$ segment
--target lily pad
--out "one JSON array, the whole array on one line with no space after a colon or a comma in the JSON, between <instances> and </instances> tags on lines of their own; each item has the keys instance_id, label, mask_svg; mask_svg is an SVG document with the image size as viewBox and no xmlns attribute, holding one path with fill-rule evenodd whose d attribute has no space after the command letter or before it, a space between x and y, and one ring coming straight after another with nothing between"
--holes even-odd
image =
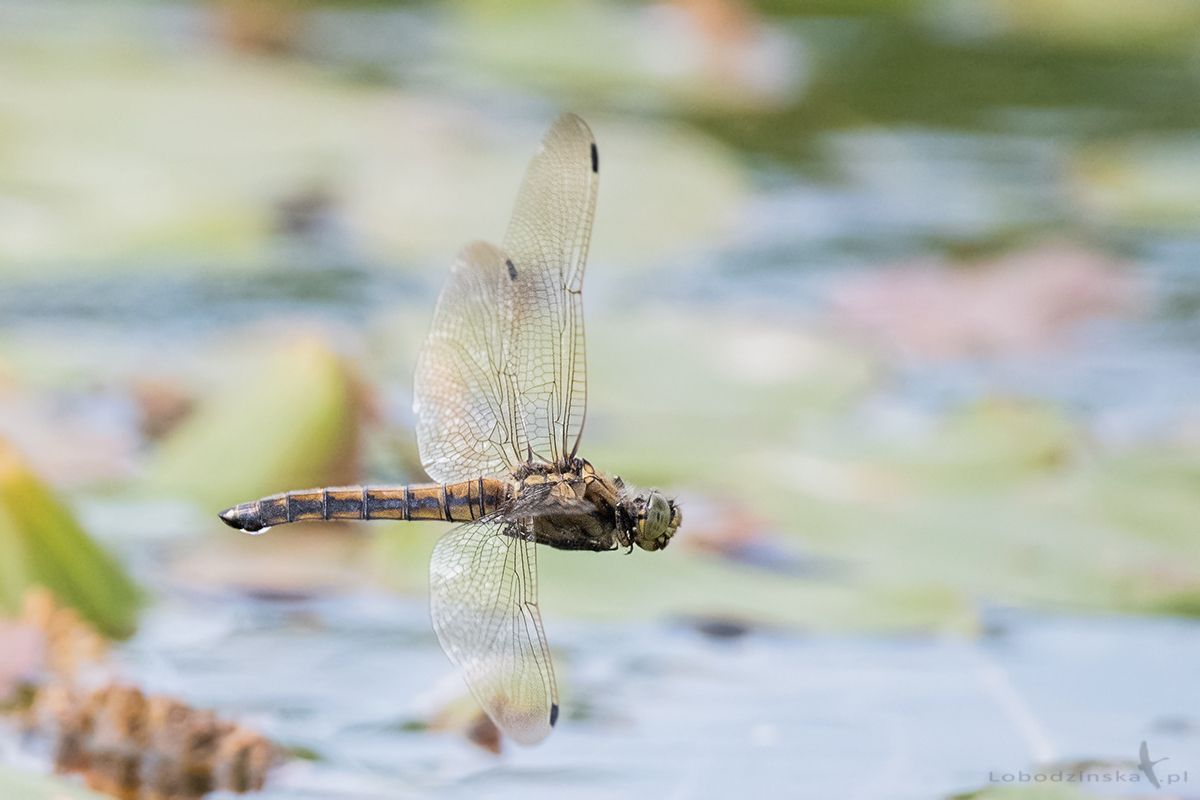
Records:
<instances>
[{"instance_id":1,"label":"lily pad","mask_svg":"<svg viewBox=\"0 0 1200 800\"><path fill-rule=\"evenodd\" d=\"M589 96L620 104L636 97L638 105L651 101L660 106L739 113L773 107L793 99L801 82L803 62L797 41L759 17L749 4L720 3L641 6L586 0L566 2L529 1L502 5L485 2L462 2L454 6L459 13L452 49L453 61L492 77L501 76L514 83L569 97Z\"/></svg>"},{"instance_id":2,"label":"lily pad","mask_svg":"<svg viewBox=\"0 0 1200 800\"><path fill-rule=\"evenodd\" d=\"M996 28L1049 44L1070 48L1116 50L1177 50L1190 47L1200 29L1200 8L1196 4L1174 0L1144 0L1135 4L1119 0L991 0L989 9L992 23Z\"/></svg>"},{"instance_id":3,"label":"lily pad","mask_svg":"<svg viewBox=\"0 0 1200 800\"><path fill-rule=\"evenodd\" d=\"M1075 195L1088 215L1103 222L1169 230L1174 229L1195 230L1200 209L1200 149L1192 136L1159 135L1142 135L1094 143L1079 150L1072 161Z\"/></svg>"},{"instance_id":4,"label":"lily pad","mask_svg":"<svg viewBox=\"0 0 1200 800\"><path fill-rule=\"evenodd\" d=\"M599 620L646 619L669 617L729 618L814 631L975 631L975 610L970 596L951 587L882 581L869 585L843 580L815 580L756 569L722 559L697 554L679 546L657 553L597 553L563 552L544 547L537 548L539 602L545 615ZM380 526L375 546L375 574L385 585L416 597L428 592L428 564L436 540L451 528L439 523L399 523Z\"/></svg>"},{"instance_id":5,"label":"lily pad","mask_svg":"<svg viewBox=\"0 0 1200 800\"><path fill-rule=\"evenodd\" d=\"M1062 784L1056 785L1043 784L1035 786L1022 787L1010 786L994 786L967 793L951 795L947 800L1082 800L1098 796L1089 793L1078 786Z\"/></svg>"},{"instance_id":6,"label":"lily pad","mask_svg":"<svg viewBox=\"0 0 1200 800\"><path fill-rule=\"evenodd\" d=\"M74 608L103 633L111 637L124 637L133 633L140 596L139 591L117 562L88 537L71 513L38 477L20 453L0 439L0 609L11 615L17 614L25 591L36 586L46 587L64 604Z\"/></svg>"},{"instance_id":7,"label":"lily pad","mask_svg":"<svg viewBox=\"0 0 1200 800\"><path fill-rule=\"evenodd\" d=\"M1050 405L1016 398L990 398L949 413L926 438L893 448L884 443L881 452L877 450L872 461L908 484L919 483L926 489L939 493L955 489L996 489L1019 480L1061 469L1067 465L1080 442L1080 432L1067 416Z\"/></svg>"},{"instance_id":8,"label":"lily pad","mask_svg":"<svg viewBox=\"0 0 1200 800\"><path fill-rule=\"evenodd\" d=\"M248 362L162 443L145 488L154 493L188 498L215 512L236 504L281 491L353 482L357 471L358 412L354 382L338 356L320 339L303 338Z\"/></svg>"},{"instance_id":9,"label":"lily pad","mask_svg":"<svg viewBox=\"0 0 1200 800\"><path fill-rule=\"evenodd\" d=\"M340 244L334 251L351 261L413 263L435 257L447 264L459 246L475 238L500 239L524 169L547 123L542 118L514 131L500 119L443 101L434 102L385 86L356 84L299 62L218 58L188 48L167 50L99 37L90 47L70 49L45 41L0 47L0 262L7 273L41 277L50 271L156 269L198 259L220 268L259 269L280 259L279 238L287 233L288 206L316 191L323 199L320 213ZM717 241L748 188L746 174L731 151L683 127L619 123L597 132L606 173L601 212L594 252L602 255L609 246L650 259L705 241ZM626 177L606 169L619 163Z\"/></svg>"},{"instance_id":10,"label":"lily pad","mask_svg":"<svg viewBox=\"0 0 1200 800\"><path fill-rule=\"evenodd\" d=\"M110 796L97 793L80 787L73 783L59 779L17 770L0 764L0 794L7 800L113 800Z\"/></svg>"}]
</instances>

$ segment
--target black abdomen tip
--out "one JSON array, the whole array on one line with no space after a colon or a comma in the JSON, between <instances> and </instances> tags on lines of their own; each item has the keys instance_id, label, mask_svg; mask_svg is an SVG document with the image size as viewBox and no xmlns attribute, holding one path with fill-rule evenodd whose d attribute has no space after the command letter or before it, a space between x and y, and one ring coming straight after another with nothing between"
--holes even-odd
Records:
<instances>
[{"instance_id":1,"label":"black abdomen tip","mask_svg":"<svg viewBox=\"0 0 1200 800\"><path fill-rule=\"evenodd\" d=\"M550 717L550 724L553 728L556 724L559 712L559 708L558 704L552 704L551 708Z\"/></svg>"},{"instance_id":2,"label":"black abdomen tip","mask_svg":"<svg viewBox=\"0 0 1200 800\"><path fill-rule=\"evenodd\" d=\"M221 512L218 516L229 526L235 529L253 533L261 530L263 526L258 520L242 516L237 507L233 507Z\"/></svg>"},{"instance_id":3,"label":"black abdomen tip","mask_svg":"<svg viewBox=\"0 0 1200 800\"><path fill-rule=\"evenodd\" d=\"M592 143L590 148L591 154L592 171L598 174L598 150L596 144Z\"/></svg>"}]
</instances>

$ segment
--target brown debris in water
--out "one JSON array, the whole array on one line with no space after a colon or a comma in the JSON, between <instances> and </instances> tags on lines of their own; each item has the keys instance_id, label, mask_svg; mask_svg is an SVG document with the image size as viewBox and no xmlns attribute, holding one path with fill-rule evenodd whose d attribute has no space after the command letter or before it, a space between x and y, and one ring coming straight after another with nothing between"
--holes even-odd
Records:
<instances>
[{"instance_id":1,"label":"brown debris in water","mask_svg":"<svg viewBox=\"0 0 1200 800\"><path fill-rule=\"evenodd\" d=\"M140 428L142 435L151 440L159 440L164 438L190 416L196 408L195 398L185 391L178 383L165 378L144 378L136 380L132 383L131 390L140 412Z\"/></svg>"},{"instance_id":2,"label":"brown debris in water","mask_svg":"<svg viewBox=\"0 0 1200 800\"><path fill-rule=\"evenodd\" d=\"M465 733L467 739L474 744L496 755L500 754L502 750L502 738L500 730L488 715L481 711L476 717L474 722Z\"/></svg>"},{"instance_id":3,"label":"brown debris in water","mask_svg":"<svg viewBox=\"0 0 1200 800\"><path fill-rule=\"evenodd\" d=\"M496 755L503 751L503 737L499 729L489 716L480 708L476 700L470 694L457 694L452 700L440 703L438 708L428 718L425 729L435 732L448 732L462 737L473 744Z\"/></svg>"},{"instance_id":4,"label":"brown debris in water","mask_svg":"<svg viewBox=\"0 0 1200 800\"><path fill-rule=\"evenodd\" d=\"M102 662L107 656L109 649L108 641L101 635L72 608L58 605L52 592L44 588L39 587L27 591L23 596L20 623L38 630L45 639L44 667L53 674L69 678L74 677L84 666Z\"/></svg>"},{"instance_id":5,"label":"brown debris in water","mask_svg":"<svg viewBox=\"0 0 1200 800\"><path fill-rule=\"evenodd\" d=\"M31 673L45 677L23 719L26 730L49 740L55 772L82 774L89 788L123 800L195 800L212 791L244 792L262 790L268 770L283 759L283 751L259 733L169 697L150 695L133 686L114 681L92 691L78 685L103 673L109 643L72 609L58 606L51 592L37 588L25 593L20 621L13 625L42 637L41 665Z\"/></svg>"},{"instance_id":6,"label":"brown debris in water","mask_svg":"<svg viewBox=\"0 0 1200 800\"><path fill-rule=\"evenodd\" d=\"M88 666L103 663L109 648L108 641L101 635L72 608L58 605L52 592L42 587L35 587L23 593L20 616L14 620L0 619L0 703L7 703L15 697L17 689L34 687L43 675L51 675L63 680L71 681Z\"/></svg>"},{"instance_id":7,"label":"brown debris in water","mask_svg":"<svg viewBox=\"0 0 1200 800\"><path fill-rule=\"evenodd\" d=\"M211 791L245 792L262 790L268 770L282 759L282 752L265 737L236 723L219 719L213 711L195 709L173 698L145 695L135 687L116 683L88 693L65 685L50 686L39 691L27 718L27 728L51 740L56 773L82 773L89 788L125 800L194 800Z\"/></svg>"}]
</instances>

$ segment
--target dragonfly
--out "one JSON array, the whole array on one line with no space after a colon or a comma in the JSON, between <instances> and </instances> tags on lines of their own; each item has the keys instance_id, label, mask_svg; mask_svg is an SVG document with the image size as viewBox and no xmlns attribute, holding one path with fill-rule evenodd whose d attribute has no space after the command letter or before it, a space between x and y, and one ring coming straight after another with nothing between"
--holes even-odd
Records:
<instances>
[{"instance_id":1,"label":"dragonfly","mask_svg":"<svg viewBox=\"0 0 1200 800\"><path fill-rule=\"evenodd\" d=\"M554 122L527 168L502 247L477 240L459 252L439 297L413 380L419 454L433 484L323 488L278 494L227 509L219 515L231 527L253 533L301 520L439 520L462 523L439 538L430 561L431 618L439 641L485 712L510 739L533 746L550 734L559 716L556 683L537 602L536 544L575 551L662 550L681 525L682 515L675 501L657 490L637 490L616 477L608 478L578 454L586 410L585 347L581 291L598 189L599 155L591 130L579 116L567 113Z\"/></svg>"}]
</instances>

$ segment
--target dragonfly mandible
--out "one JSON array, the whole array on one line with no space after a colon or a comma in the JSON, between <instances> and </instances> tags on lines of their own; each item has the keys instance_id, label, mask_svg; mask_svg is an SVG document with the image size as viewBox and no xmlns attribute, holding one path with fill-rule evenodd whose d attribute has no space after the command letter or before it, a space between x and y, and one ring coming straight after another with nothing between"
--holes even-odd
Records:
<instances>
[{"instance_id":1,"label":"dragonfly mandible","mask_svg":"<svg viewBox=\"0 0 1200 800\"><path fill-rule=\"evenodd\" d=\"M662 549L669 543L683 518L674 501L656 490L640 491L603 475L577 454L587 406L581 290L600 176L598 150L588 125L576 115L565 114L551 127L527 169L502 247L475 241L460 251L438 300L430 332L419 357L414 380L414 405L421 462L436 484L331 488L289 492L238 505L219 515L229 526L254 533L276 525L306 520L440 520L463 523L440 538L431 557L431 617L441 645L485 711L508 737L527 746L545 739L560 713L551 660L537 604L535 543L566 550Z\"/></svg>"}]
</instances>

